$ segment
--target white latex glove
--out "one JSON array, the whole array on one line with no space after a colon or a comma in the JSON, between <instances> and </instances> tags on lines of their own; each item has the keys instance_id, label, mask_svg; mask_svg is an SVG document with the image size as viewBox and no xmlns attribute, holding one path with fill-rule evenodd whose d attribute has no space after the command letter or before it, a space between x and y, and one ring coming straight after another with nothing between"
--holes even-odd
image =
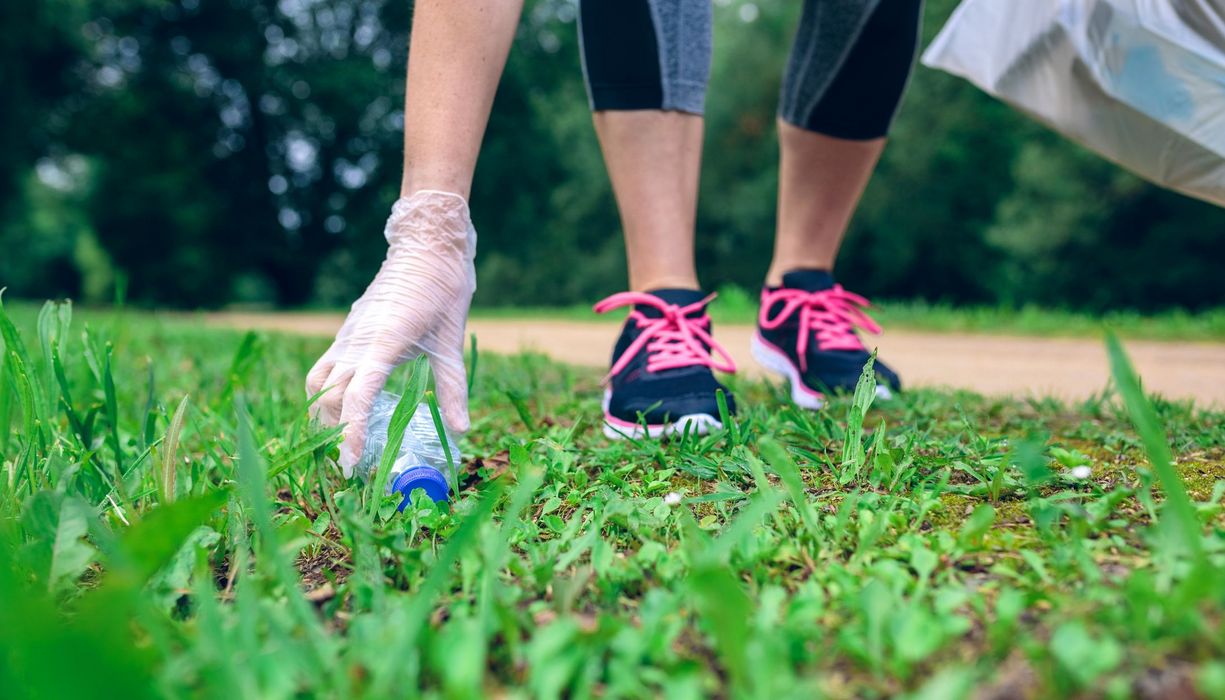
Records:
<instances>
[{"instance_id":1,"label":"white latex glove","mask_svg":"<svg viewBox=\"0 0 1225 700\"><path fill-rule=\"evenodd\" d=\"M476 236L465 199L457 194L425 190L397 200L383 232L390 246L384 263L362 296L354 304L334 342L307 375L306 390L312 396L327 387L327 391L314 405L315 415L329 425L345 423L339 461L346 476L350 476L364 449L367 421L374 402L394 368L423 354L428 356L434 375L441 414L449 430L457 436L468 430L467 383L463 356L464 332L470 301L476 285L474 263Z\"/></svg>"}]
</instances>

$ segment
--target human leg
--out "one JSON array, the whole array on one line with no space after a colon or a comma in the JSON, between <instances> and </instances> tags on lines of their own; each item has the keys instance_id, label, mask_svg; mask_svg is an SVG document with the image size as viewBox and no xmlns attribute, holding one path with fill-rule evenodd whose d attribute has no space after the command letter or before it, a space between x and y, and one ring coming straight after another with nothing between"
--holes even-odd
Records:
<instances>
[{"instance_id":1,"label":"human leg","mask_svg":"<svg viewBox=\"0 0 1225 700\"><path fill-rule=\"evenodd\" d=\"M621 216L627 251L630 288L638 292L661 288L698 288L698 281L694 263L694 231L703 129L702 112L710 62L711 10L709 0L583 0L579 8L584 70L594 114L593 118Z\"/></svg>"},{"instance_id":2,"label":"human leg","mask_svg":"<svg viewBox=\"0 0 1225 700\"><path fill-rule=\"evenodd\" d=\"M625 243L630 290L641 291L665 288L700 288L694 257L696 212L703 125L702 116L674 111L643 110L639 111L599 111L593 118L620 213Z\"/></svg>"},{"instance_id":3,"label":"human leg","mask_svg":"<svg viewBox=\"0 0 1225 700\"><path fill-rule=\"evenodd\" d=\"M832 72L817 65L812 44L822 35L820 24L831 12L817 9L824 0L807 0L784 84L779 113L780 179L775 253L766 284L779 285L786 270L804 268L832 269L849 221L885 145L885 139L907 82L916 50L921 0L882 0L863 18L841 20L847 27L862 25L855 40L842 56L824 56L819 59L839 64Z\"/></svg>"},{"instance_id":4,"label":"human leg","mask_svg":"<svg viewBox=\"0 0 1225 700\"><path fill-rule=\"evenodd\" d=\"M861 141L836 138L794 126L780 119L778 123L780 150L778 206L774 251L766 281L766 285L779 286L785 272L794 269L814 269L833 270L848 225L885 145L885 137Z\"/></svg>"},{"instance_id":5,"label":"human leg","mask_svg":"<svg viewBox=\"0 0 1225 700\"><path fill-rule=\"evenodd\" d=\"M780 100L780 189L775 251L763 293L759 329L752 348L759 361L790 379L793 399L800 405L819 407L825 391L853 389L868 354L855 329L879 332L879 328L862 310L867 301L835 284L832 272L849 221L883 149L885 137L906 85L916 50L921 0L881 0L873 7L855 7L841 0L807 0ZM849 46L822 56L816 42L830 31L831 23L855 36ZM882 395L901 386L897 376L887 365L877 362Z\"/></svg>"},{"instance_id":6,"label":"human leg","mask_svg":"<svg viewBox=\"0 0 1225 700\"><path fill-rule=\"evenodd\" d=\"M709 0L582 0L580 18L584 66L597 131L621 215L627 250L631 293L613 296L596 306L600 313L629 305L633 307L615 347L605 398L605 433L611 437L657 437L676 431L705 432L720 425L716 393L724 388L714 379L711 369L734 370L733 362L714 340L694 264L694 231L703 128L702 111L710 61L711 8ZM729 411L736 406L728 393Z\"/></svg>"}]
</instances>

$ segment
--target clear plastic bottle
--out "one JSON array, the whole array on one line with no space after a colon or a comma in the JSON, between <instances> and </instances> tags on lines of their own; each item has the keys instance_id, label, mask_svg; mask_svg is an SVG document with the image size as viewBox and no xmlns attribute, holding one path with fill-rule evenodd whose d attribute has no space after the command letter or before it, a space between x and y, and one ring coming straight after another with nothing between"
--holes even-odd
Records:
<instances>
[{"instance_id":1,"label":"clear plastic bottle","mask_svg":"<svg viewBox=\"0 0 1225 700\"><path fill-rule=\"evenodd\" d=\"M385 488L387 495L398 490L404 497L398 509L402 511L409 501L409 496L414 489L421 488L436 502L448 500L449 489L456 484L452 464L459 465L460 453L454 439L444 430L441 438L436 427L428 404L422 403L417 408L405 431L398 456L394 463ZM362 456L355 469L364 479L373 477L385 450L391 417L400 399L398 395L384 391L377 398L372 408L367 427L367 437ZM443 439L447 440L452 460L450 464L443 448Z\"/></svg>"}]
</instances>

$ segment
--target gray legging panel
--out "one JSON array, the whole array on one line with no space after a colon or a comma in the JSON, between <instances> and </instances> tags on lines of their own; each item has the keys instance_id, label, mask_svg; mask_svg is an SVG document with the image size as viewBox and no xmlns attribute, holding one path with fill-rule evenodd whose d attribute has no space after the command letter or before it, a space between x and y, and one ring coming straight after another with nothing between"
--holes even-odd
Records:
<instances>
[{"instance_id":1,"label":"gray legging panel","mask_svg":"<svg viewBox=\"0 0 1225 700\"><path fill-rule=\"evenodd\" d=\"M793 125L840 138L869 139L886 135L899 103L915 59L922 0L805 0L783 81L778 115ZM711 59L712 8L710 0L580 0L580 35L584 73L594 111L656 109L703 113Z\"/></svg>"}]
</instances>

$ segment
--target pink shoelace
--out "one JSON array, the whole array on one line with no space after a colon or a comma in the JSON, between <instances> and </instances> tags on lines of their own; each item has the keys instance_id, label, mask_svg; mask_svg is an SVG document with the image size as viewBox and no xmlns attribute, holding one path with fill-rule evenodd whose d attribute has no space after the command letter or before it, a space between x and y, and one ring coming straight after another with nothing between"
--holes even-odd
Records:
<instances>
[{"instance_id":1,"label":"pink shoelace","mask_svg":"<svg viewBox=\"0 0 1225 700\"><path fill-rule=\"evenodd\" d=\"M878 335L882 329L863 309L870 307L869 300L859 295L848 292L839 284L829 289L813 292L793 288L763 289L759 321L761 328L774 331L795 313L799 312L799 331L797 345L801 371L807 371L806 353L810 335L815 333L818 350L865 350L864 344L855 332L857 327ZM783 301L781 309L771 319L770 308Z\"/></svg>"},{"instance_id":2,"label":"pink shoelace","mask_svg":"<svg viewBox=\"0 0 1225 700\"><path fill-rule=\"evenodd\" d=\"M657 309L662 315L654 319L636 309L628 315L642 331L611 367L605 382L623 370L636 354L645 347L648 353L647 371L652 372L692 366L704 366L730 373L735 372L735 364L729 353L709 334L710 320L704 309L715 294L692 304L684 306L669 304L653 295L636 292L623 292L611 296L594 305L594 311L601 314L626 306L641 305ZM700 311L704 313L693 319L688 315Z\"/></svg>"}]
</instances>

